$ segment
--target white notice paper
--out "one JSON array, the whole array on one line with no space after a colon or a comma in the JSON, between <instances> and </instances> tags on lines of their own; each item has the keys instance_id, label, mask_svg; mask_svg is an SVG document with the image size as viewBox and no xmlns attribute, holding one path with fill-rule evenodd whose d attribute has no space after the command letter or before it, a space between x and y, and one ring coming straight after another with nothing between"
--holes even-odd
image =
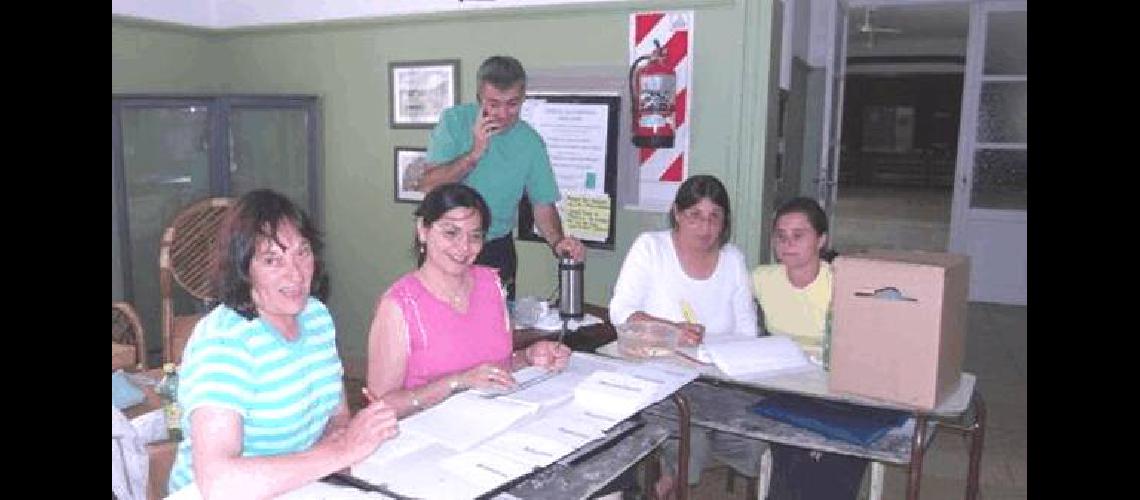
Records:
<instances>
[{"instance_id":1,"label":"white notice paper","mask_svg":"<svg viewBox=\"0 0 1140 500\"><path fill-rule=\"evenodd\" d=\"M570 103L551 102L540 97L526 99L520 113L520 118L530 124L544 140L557 185L562 189L568 189L600 195L605 195L606 142L608 131L608 107L604 104Z\"/></svg>"}]
</instances>

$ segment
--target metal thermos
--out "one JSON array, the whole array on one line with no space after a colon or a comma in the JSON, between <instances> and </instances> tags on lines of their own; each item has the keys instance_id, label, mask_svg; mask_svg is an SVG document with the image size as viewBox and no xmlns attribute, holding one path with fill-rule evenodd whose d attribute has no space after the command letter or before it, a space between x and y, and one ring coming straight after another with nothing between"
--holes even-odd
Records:
<instances>
[{"instance_id":1,"label":"metal thermos","mask_svg":"<svg viewBox=\"0 0 1140 500\"><path fill-rule=\"evenodd\" d=\"M581 319L584 315L583 305L584 299L584 262L576 261L568 256L563 256L559 261L559 275L560 289L559 310L560 318L564 320L569 319Z\"/></svg>"}]
</instances>

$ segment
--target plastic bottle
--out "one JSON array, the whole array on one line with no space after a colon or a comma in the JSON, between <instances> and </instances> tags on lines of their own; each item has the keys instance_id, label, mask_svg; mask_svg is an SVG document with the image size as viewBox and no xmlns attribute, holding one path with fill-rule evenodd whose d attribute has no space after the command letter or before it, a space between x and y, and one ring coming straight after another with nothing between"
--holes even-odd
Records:
<instances>
[{"instance_id":1,"label":"plastic bottle","mask_svg":"<svg viewBox=\"0 0 1140 500\"><path fill-rule=\"evenodd\" d=\"M180 420L181 414L177 401L178 381L178 376L175 363L166 363L163 367L164 376L155 388L155 391L161 400L167 426L168 436L169 440L178 441L182 439L181 424Z\"/></svg>"}]
</instances>

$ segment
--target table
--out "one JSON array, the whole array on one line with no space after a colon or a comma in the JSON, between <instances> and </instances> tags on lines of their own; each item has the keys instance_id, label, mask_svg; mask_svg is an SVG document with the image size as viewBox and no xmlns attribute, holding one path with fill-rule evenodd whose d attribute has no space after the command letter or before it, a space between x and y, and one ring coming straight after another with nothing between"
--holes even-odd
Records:
<instances>
[{"instance_id":1,"label":"table","mask_svg":"<svg viewBox=\"0 0 1140 500\"><path fill-rule=\"evenodd\" d=\"M856 397L819 392L817 383L812 383L814 374L790 375L765 381L733 381L705 375L678 391L691 401L691 420L694 425L756 439L806 448L867 458L880 463L887 462L906 466L908 470L907 499L914 500L918 498L925 450L933 439L938 426L956 428L970 434L970 451L966 498L972 500L977 497L981 453L984 442L985 406L982 397L975 389L975 376L964 373L957 390L934 410L922 411ZM817 433L754 414L749 409L762 395L775 392L787 392L863 405L909 411L914 416L913 426L901 426L877 441L866 447L828 438ZM672 420L675 413L661 402L646 409L643 413L664 420ZM873 479L872 496L881 494L881 484L875 484Z\"/></svg>"},{"instance_id":2,"label":"table","mask_svg":"<svg viewBox=\"0 0 1140 500\"><path fill-rule=\"evenodd\" d=\"M582 327L573 332L568 332L562 341L574 351L595 353L599 348L615 341L617 336L614 326L610 323L608 308L584 303L583 312L602 318L603 323ZM678 484L688 484L688 466L690 443L690 405L688 399L678 392L673 394L670 399L674 405L679 438L678 463ZM547 331L530 328L515 330L513 337L513 348L516 350L524 348L540 340L557 340L560 331ZM677 488L677 499L687 500L689 488Z\"/></svg>"},{"instance_id":3,"label":"table","mask_svg":"<svg viewBox=\"0 0 1140 500\"><path fill-rule=\"evenodd\" d=\"M561 460L503 488L508 493L521 499L550 500L573 500L589 498L656 449L669 436L669 430L663 426L651 423L642 423L628 420L610 430L603 442L589 444ZM493 497L495 492L486 496Z\"/></svg>"},{"instance_id":4,"label":"table","mask_svg":"<svg viewBox=\"0 0 1140 500\"><path fill-rule=\"evenodd\" d=\"M563 342L573 350L583 352L593 352L600 347L617 339L616 331L610 322L608 308L589 304L585 304L583 308L584 312L602 319L604 323L582 327L576 331L568 332ZM539 340L557 340L560 332L540 330L529 328L515 330L513 337L513 348L517 350L528 346Z\"/></svg>"},{"instance_id":5,"label":"table","mask_svg":"<svg viewBox=\"0 0 1140 500\"><path fill-rule=\"evenodd\" d=\"M954 428L969 434L970 444L966 499L977 499L986 414L984 399L976 389L976 377L964 372L957 391L933 410L921 411L867 398L831 393L827 387L827 374L821 370L747 381L734 381L715 368L701 368L702 377L678 391L671 397L678 410L663 401L643 411L644 415L678 421L680 431L679 484L687 484L688 442L688 425L693 424L763 440L867 458L879 464L891 462L908 468L907 500L918 500L925 451L933 440L938 427ZM836 440L829 440L818 434L752 414L748 409L764 392L788 392L819 398L837 400L866 406L906 410L914 416L914 425L891 434L868 447L860 447ZM583 310L605 320L603 324L585 327L566 336L565 341L572 349L614 356L616 332L610 322L607 308L586 304ZM544 338L557 338L558 332L520 330L515 332L515 347L519 348ZM872 495L882 494L881 474L872 474ZM684 495L686 488L679 488L678 493ZM678 361L689 368L694 365Z\"/></svg>"}]
</instances>

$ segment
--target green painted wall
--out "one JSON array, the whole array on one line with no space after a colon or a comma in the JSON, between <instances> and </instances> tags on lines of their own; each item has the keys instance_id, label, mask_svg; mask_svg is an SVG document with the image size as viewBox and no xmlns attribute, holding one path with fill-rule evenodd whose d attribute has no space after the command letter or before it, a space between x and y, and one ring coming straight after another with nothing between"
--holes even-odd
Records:
<instances>
[{"instance_id":1,"label":"green painted wall","mask_svg":"<svg viewBox=\"0 0 1140 500\"><path fill-rule=\"evenodd\" d=\"M113 17L112 26L112 92L153 92L205 92L219 90L226 78L216 70L217 66L226 47L217 38L202 30L126 21L116 21Z\"/></svg>"},{"instance_id":2,"label":"green painted wall","mask_svg":"<svg viewBox=\"0 0 1140 500\"><path fill-rule=\"evenodd\" d=\"M444 14L359 22L189 34L163 27L129 26L113 19L113 91L135 92L207 89L226 92L315 94L322 97L324 125L324 166L326 254L332 286L330 305L337 322L344 356L350 370L363 359L375 298L399 275L411 269L412 205L392 202L392 159L394 146L426 146L429 130L396 130L389 128L387 65L393 61L448 58L461 59L460 99L474 100L475 70L484 57L501 53L515 55L530 71L565 66L625 66L630 8L619 3L598 7L501 10L460 15ZM661 9L691 9L695 11L691 172L717 175L729 187L734 205L735 240L755 266L758 257L760 212L770 110L776 111L768 95L776 77L773 53L774 0L710 0L666 3ZM616 252L590 251L587 260L586 301L606 305L626 250L640 231L667 227L665 216L620 209ZM520 263L519 295L547 295L556 284L556 262L545 245L519 241Z\"/></svg>"}]
</instances>

